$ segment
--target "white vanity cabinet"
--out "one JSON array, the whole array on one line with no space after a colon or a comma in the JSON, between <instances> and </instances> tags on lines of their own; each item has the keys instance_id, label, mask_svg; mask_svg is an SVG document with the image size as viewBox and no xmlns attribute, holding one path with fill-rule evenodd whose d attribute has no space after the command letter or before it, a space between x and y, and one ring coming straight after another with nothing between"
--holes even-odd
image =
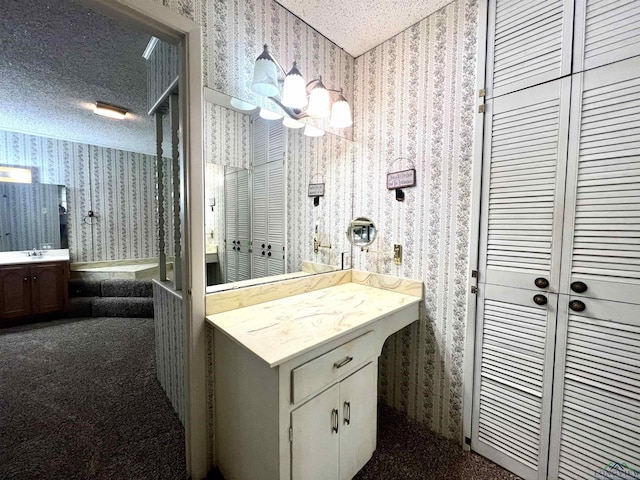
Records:
<instances>
[{"instance_id":1,"label":"white vanity cabinet","mask_svg":"<svg viewBox=\"0 0 640 480\"><path fill-rule=\"evenodd\" d=\"M207 316L214 329L212 352L215 390L213 394L215 461L225 480L347 480L352 478L372 456L376 443L378 357L388 336L418 319L420 297L350 282ZM318 281L313 278L296 281Z\"/></svg>"},{"instance_id":2,"label":"white vanity cabinet","mask_svg":"<svg viewBox=\"0 0 640 480\"><path fill-rule=\"evenodd\" d=\"M334 479L349 480L367 463L375 449L376 441L376 421L377 361L369 363L348 377L316 396L291 413L292 441L291 451L292 471L292 480L316 479Z\"/></svg>"}]
</instances>

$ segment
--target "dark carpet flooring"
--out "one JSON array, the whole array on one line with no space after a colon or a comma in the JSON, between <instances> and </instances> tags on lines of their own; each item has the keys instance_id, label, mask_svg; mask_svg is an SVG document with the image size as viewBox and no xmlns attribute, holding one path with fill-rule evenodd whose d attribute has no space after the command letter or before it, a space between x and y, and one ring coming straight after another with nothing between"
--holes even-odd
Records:
<instances>
[{"instance_id":1,"label":"dark carpet flooring","mask_svg":"<svg viewBox=\"0 0 640 480\"><path fill-rule=\"evenodd\" d=\"M353 480L499 480L520 478L474 452L463 452L459 444L438 435L399 412L388 407L380 406L378 417L378 433L377 448L372 458Z\"/></svg>"},{"instance_id":2,"label":"dark carpet flooring","mask_svg":"<svg viewBox=\"0 0 640 480\"><path fill-rule=\"evenodd\" d=\"M141 479L176 480L185 478L184 430L156 379L153 345L153 319L107 318L91 318L53 321L0 329L0 479L23 480L39 479L56 480L90 479L94 480Z\"/></svg>"}]
</instances>

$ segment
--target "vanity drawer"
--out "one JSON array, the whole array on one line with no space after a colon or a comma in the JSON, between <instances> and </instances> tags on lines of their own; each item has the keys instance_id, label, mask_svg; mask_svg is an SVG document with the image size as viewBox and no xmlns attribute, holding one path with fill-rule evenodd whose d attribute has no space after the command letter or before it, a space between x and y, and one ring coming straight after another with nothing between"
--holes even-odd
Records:
<instances>
[{"instance_id":1,"label":"vanity drawer","mask_svg":"<svg viewBox=\"0 0 640 480\"><path fill-rule=\"evenodd\" d=\"M292 370L292 403L296 403L341 376L353 370L375 354L375 337L374 332L370 331Z\"/></svg>"}]
</instances>

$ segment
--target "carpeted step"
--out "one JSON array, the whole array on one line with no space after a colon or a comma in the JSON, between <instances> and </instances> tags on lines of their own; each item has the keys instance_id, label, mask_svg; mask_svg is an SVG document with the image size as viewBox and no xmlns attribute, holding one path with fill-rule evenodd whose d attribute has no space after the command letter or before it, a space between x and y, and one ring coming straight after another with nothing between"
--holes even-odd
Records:
<instances>
[{"instance_id":1,"label":"carpeted step","mask_svg":"<svg viewBox=\"0 0 640 480\"><path fill-rule=\"evenodd\" d=\"M93 302L96 297L79 296L77 297L70 297L65 315L71 318L87 317L91 317L93 308Z\"/></svg>"},{"instance_id":2,"label":"carpeted step","mask_svg":"<svg viewBox=\"0 0 640 480\"><path fill-rule=\"evenodd\" d=\"M103 297L93 299L92 317L119 317L142 318L153 318L154 311L153 308L153 298L149 297Z\"/></svg>"},{"instance_id":3,"label":"carpeted step","mask_svg":"<svg viewBox=\"0 0 640 480\"><path fill-rule=\"evenodd\" d=\"M153 293L152 280L137 280L115 279L110 279L108 280L102 280L102 297L152 297Z\"/></svg>"},{"instance_id":4,"label":"carpeted step","mask_svg":"<svg viewBox=\"0 0 640 480\"><path fill-rule=\"evenodd\" d=\"M96 297L101 296L102 289L101 280L95 280L77 279L73 278L68 280L68 291L70 297Z\"/></svg>"}]
</instances>

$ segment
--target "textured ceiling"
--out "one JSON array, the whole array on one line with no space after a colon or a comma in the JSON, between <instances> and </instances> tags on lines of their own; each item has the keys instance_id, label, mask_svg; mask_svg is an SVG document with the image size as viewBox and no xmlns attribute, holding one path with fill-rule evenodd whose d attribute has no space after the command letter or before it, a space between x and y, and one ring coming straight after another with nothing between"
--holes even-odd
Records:
<instances>
[{"instance_id":1,"label":"textured ceiling","mask_svg":"<svg viewBox=\"0 0 640 480\"><path fill-rule=\"evenodd\" d=\"M357 57L413 25L451 2L451 0L309 0L275 0L281 5L286 8L353 56Z\"/></svg>"},{"instance_id":2,"label":"textured ceiling","mask_svg":"<svg viewBox=\"0 0 640 480\"><path fill-rule=\"evenodd\" d=\"M142 54L150 37L121 26L115 21L68 0L1 0L0 12L0 129L11 130L138 152L153 153L155 149L155 132L153 119L146 115L146 69ZM92 107L96 100L121 105L131 112L125 120L115 120L93 114Z\"/></svg>"}]
</instances>

